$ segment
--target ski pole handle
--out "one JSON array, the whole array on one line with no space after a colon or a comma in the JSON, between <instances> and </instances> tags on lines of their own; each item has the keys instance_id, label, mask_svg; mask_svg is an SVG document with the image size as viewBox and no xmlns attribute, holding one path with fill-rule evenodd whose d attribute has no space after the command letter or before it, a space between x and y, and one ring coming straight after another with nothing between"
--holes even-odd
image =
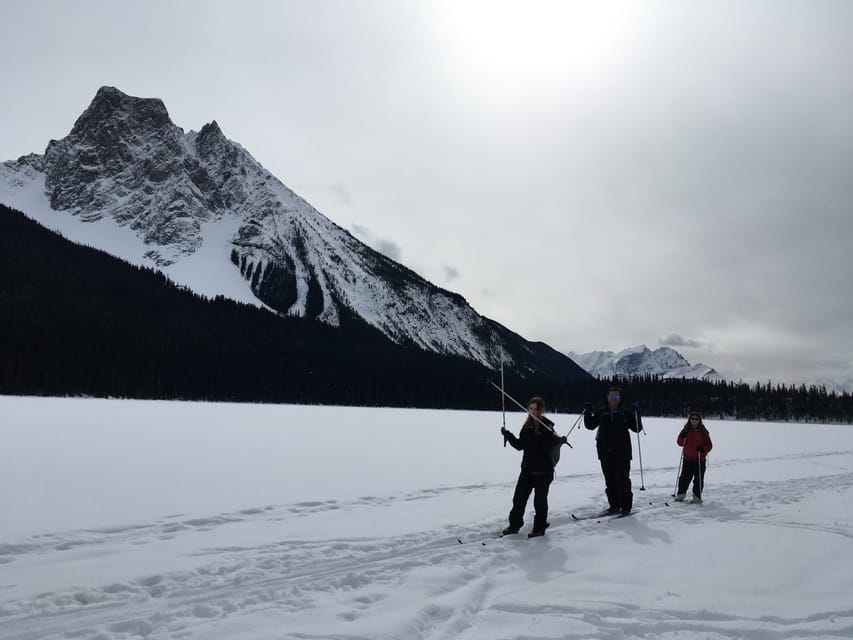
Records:
<instances>
[{"instance_id":1,"label":"ski pole handle","mask_svg":"<svg viewBox=\"0 0 853 640\"><path fill-rule=\"evenodd\" d=\"M639 409L636 405L634 408L635 419L639 429L637 433L639 434L640 431L645 434L645 429L640 416Z\"/></svg>"}]
</instances>

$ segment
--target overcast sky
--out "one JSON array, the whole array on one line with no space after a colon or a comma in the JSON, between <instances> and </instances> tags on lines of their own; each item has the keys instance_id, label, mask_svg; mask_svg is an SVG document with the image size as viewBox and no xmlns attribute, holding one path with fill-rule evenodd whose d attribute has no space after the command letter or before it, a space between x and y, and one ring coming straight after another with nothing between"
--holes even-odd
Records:
<instances>
[{"instance_id":1,"label":"overcast sky","mask_svg":"<svg viewBox=\"0 0 853 640\"><path fill-rule=\"evenodd\" d=\"M441 286L460 293L481 313L566 353L670 344L693 363L704 361L730 380L808 382L834 379L853 386L853 2L756 0L588 2L240 0L94 1L0 0L0 87L0 161L44 150L49 139L64 137L101 85L112 85L133 96L162 98L175 124L195 131L213 119L270 171L343 228Z\"/></svg>"}]
</instances>

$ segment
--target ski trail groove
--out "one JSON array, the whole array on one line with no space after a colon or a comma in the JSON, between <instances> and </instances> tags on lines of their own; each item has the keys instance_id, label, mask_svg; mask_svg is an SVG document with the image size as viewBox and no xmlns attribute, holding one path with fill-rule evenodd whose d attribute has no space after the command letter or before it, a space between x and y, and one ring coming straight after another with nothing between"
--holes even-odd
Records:
<instances>
[{"instance_id":1,"label":"ski trail groove","mask_svg":"<svg viewBox=\"0 0 853 640\"><path fill-rule=\"evenodd\" d=\"M506 628L524 628L519 618L539 620L542 625L559 624L567 638L617 638L692 633L724 638L841 638L853 636L853 609L823 612L804 617L743 617L707 610L640 609L618 604L592 601L585 605L509 605L516 593L502 593L495 577L511 571L527 571L532 577L529 590L571 570L561 546L550 546L550 539L562 543L574 536L622 536L643 544L666 542L664 529L653 528L676 519L689 526L711 518L743 524L797 528L853 539L850 522L821 523L775 514L767 505L793 510L815 492L832 491L844 496L853 490L853 472L844 472L783 481L712 484L705 505L673 504L666 488L655 489L650 477L648 494L636 495L637 512L630 518L602 523L573 520L568 509L554 509L547 537L535 540L515 536L487 541L487 545L459 545L456 539L484 539L498 530L503 521L471 523L381 538L288 539L269 544L221 546L197 549L191 555L202 563L191 569L150 575L127 581L0 601L0 627L3 640L102 639L137 637L177 638L228 618L265 610L292 615L334 602L339 621L356 623L377 608L389 607L395 589L413 584L423 591L426 602L394 636L423 640L475 637L480 627L499 628L502 620L512 620ZM278 506L250 507L228 514L206 517L178 516L151 523L38 536L26 542L0 545L0 563L9 564L23 558L120 545L134 545L167 535L173 540L197 531L265 520L272 522L289 518L309 518L329 511L394 506L400 502L437 499L452 493L511 488L510 482L497 485L466 485L387 496L367 496L351 501L310 501ZM435 591L429 577L442 576ZM809 457L825 461L831 455L822 453ZM578 513L595 505L573 505ZM333 634L329 638L366 636ZM286 633L285 638L308 638Z\"/></svg>"}]
</instances>

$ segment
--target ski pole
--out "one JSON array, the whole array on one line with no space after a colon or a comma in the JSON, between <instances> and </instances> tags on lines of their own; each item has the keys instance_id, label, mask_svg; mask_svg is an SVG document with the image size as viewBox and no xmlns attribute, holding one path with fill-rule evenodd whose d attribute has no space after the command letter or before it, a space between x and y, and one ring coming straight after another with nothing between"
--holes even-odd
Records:
<instances>
[{"instance_id":1,"label":"ski pole","mask_svg":"<svg viewBox=\"0 0 853 640\"><path fill-rule=\"evenodd\" d=\"M578 425L583 417L583 414L581 413L575 422L566 435L567 438Z\"/></svg>"},{"instance_id":2,"label":"ski pole","mask_svg":"<svg viewBox=\"0 0 853 640\"><path fill-rule=\"evenodd\" d=\"M640 433L641 432L637 431L638 449L639 461L640 465L641 481L641 485L640 490L645 491L644 481L643 476L643 469L641 447ZM635 417L638 427L642 428L639 415L639 410L635 407Z\"/></svg>"},{"instance_id":3,"label":"ski pole","mask_svg":"<svg viewBox=\"0 0 853 640\"><path fill-rule=\"evenodd\" d=\"M501 358L501 392L502 412L503 428L505 431L506 425L505 408L504 385L504 379L503 358ZM507 444L507 439L504 435L503 443L504 449Z\"/></svg>"},{"instance_id":4,"label":"ski pole","mask_svg":"<svg viewBox=\"0 0 853 640\"><path fill-rule=\"evenodd\" d=\"M676 477L676 481L674 493L673 492L672 497L676 497L678 492L678 485L683 462L684 459L683 454L683 450L679 460Z\"/></svg>"},{"instance_id":5,"label":"ski pole","mask_svg":"<svg viewBox=\"0 0 853 640\"><path fill-rule=\"evenodd\" d=\"M506 398L510 400L542 426L553 432L553 423L549 424L544 422L536 416L529 412L527 408L490 380L487 380L487 383L499 390ZM573 448L571 444L567 442L564 443L571 448Z\"/></svg>"}]
</instances>

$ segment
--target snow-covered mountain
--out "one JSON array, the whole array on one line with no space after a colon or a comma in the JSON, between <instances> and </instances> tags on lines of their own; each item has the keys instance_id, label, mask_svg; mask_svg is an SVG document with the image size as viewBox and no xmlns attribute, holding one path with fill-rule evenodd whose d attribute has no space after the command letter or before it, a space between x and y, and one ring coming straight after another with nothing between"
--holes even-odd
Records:
<instances>
[{"instance_id":1,"label":"snow-covered mountain","mask_svg":"<svg viewBox=\"0 0 853 640\"><path fill-rule=\"evenodd\" d=\"M597 351L581 354L569 352L569 356L590 374L597 377L610 377L614 375L629 377L635 375L651 374L667 378L692 378L716 381L721 379L718 373L712 368L701 363L691 365L681 354L669 347L661 347L653 351L643 344L615 353L611 351Z\"/></svg>"},{"instance_id":2,"label":"snow-covered mountain","mask_svg":"<svg viewBox=\"0 0 853 640\"><path fill-rule=\"evenodd\" d=\"M586 377L583 371L564 355L543 344L530 342L477 312L461 296L434 285L403 266L367 246L313 208L260 165L244 148L226 138L215 121L187 134L171 121L162 100L131 97L112 87L103 87L64 139L50 141L43 155L33 154L0 164L0 200L74 241L99 248L135 264L158 267L178 283L206 296L220 295L268 307L281 313L313 318L337 327L356 317L372 325L396 343L414 345L433 352L458 355L495 368L503 357L521 376L531 371L558 378Z\"/></svg>"}]
</instances>

